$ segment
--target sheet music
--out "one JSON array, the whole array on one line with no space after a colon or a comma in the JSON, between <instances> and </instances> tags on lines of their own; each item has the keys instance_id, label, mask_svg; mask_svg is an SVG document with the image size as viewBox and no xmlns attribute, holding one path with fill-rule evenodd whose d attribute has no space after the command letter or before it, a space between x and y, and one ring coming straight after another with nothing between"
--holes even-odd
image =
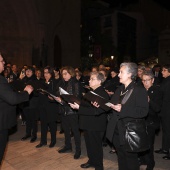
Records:
<instances>
[{"instance_id":1,"label":"sheet music","mask_svg":"<svg viewBox=\"0 0 170 170\"><path fill-rule=\"evenodd\" d=\"M70 94L68 92L63 89L64 88L59 87L59 89L60 95L65 94Z\"/></svg>"}]
</instances>

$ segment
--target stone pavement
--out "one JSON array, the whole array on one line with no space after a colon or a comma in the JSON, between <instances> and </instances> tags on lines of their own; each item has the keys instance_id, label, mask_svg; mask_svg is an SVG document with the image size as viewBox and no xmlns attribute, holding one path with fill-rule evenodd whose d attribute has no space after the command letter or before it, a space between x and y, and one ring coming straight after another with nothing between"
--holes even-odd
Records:
<instances>
[{"instance_id":1,"label":"stone pavement","mask_svg":"<svg viewBox=\"0 0 170 170\"><path fill-rule=\"evenodd\" d=\"M54 148L50 148L47 146L38 149L34 147L39 143L40 137L40 132L38 132L38 138L36 142L34 143L30 143L29 140L23 141L19 140L25 135L25 126L21 126L21 120L18 120L18 123L17 132L13 133L9 138L9 142L7 148L4 160L2 165L1 170L83 170L80 168L80 164L85 163L87 160L85 144L83 134L81 138L82 144L82 154L80 158L81 159L75 160L73 158L74 151L73 153L68 153L60 154L56 151L61 147L62 147L64 142L64 138L63 134L59 134L57 130L57 143L55 147ZM105 147L103 148L104 152L104 166L105 170L116 170L118 169L117 162L117 158L116 154L111 154L109 153L110 149L110 147ZM170 161L161 159L163 155L155 154L155 157L156 165L154 170L170 170ZM157 135L156 137L155 148L156 149L160 148L161 144L161 132L158 137ZM48 132L48 145L50 142L50 136ZM141 170L143 170L147 168L145 166L141 166ZM74 149L74 141L72 138L73 147ZM95 169L93 168L89 168L89 170Z\"/></svg>"}]
</instances>

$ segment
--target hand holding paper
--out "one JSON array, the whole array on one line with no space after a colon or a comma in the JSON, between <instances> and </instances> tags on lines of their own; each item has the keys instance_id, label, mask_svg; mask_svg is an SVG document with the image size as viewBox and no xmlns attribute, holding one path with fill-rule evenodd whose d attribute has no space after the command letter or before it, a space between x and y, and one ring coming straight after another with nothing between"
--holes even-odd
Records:
<instances>
[{"instance_id":1,"label":"hand holding paper","mask_svg":"<svg viewBox=\"0 0 170 170\"><path fill-rule=\"evenodd\" d=\"M79 109L79 105L78 104L74 102L74 105L73 103L69 103L70 107L74 109L78 109L77 110Z\"/></svg>"}]
</instances>

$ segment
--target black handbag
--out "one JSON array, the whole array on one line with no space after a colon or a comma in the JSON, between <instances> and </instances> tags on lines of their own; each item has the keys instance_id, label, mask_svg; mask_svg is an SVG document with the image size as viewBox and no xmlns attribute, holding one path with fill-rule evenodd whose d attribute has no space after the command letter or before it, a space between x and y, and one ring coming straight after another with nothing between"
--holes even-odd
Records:
<instances>
[{"instance_id":1,"label":"black handbag","mask_svg":"<svg viewBox=\"0 0 170 170\"><path fill-rule=\"evenodd\" d=\"M145 119L135 119L125 124L126 129L125 138L125 147L127 152L141 152L145 151L149 149L149 144L147 128L146 124Z\"/></svg>"}]
</instances>

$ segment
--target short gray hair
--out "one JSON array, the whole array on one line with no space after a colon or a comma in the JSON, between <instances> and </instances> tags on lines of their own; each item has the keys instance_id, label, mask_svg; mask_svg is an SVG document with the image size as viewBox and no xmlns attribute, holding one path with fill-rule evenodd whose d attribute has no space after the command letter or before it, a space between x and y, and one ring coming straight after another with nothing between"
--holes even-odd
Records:
<instances>
[{"instance_id":1,"label":"short gray hair","mask_svg":"<svg viewBox=\"0 0 170 170\"><path fill-rule=\"evenodd\" d=\"M142 73L142 77L143 77L143 75L149 76L152 80L154 77L154 75L152 71L147 71L146 70Z\"/></svg>"},{"instance_id":2,"label":"short gray hair","mask_svg":"<svg viewBox=\"0 0 170 170\"><path fill-rule=\"evenodd\" d=\"M138 67L136 63L130 62L123 62L125 63L121 63L120 68L123 66L125 66L127 70L127 72L132 74L131 77L132 80L135 80L137 75Z\"/></svg>"},{"instance_id":3,"label":"short gray hair","mask_svg":"<svg viewBox=\"0 0 170 170\"><path fill-rule=\"evenodd\" d=\"M105 78L103 74L97 71L98 72L94 71L96 72L91 72L90 75L91 77L91 75L95 75L98 81L99 80L100 80L102 84L105 80Z\"/></svg>"}]
</instances>

